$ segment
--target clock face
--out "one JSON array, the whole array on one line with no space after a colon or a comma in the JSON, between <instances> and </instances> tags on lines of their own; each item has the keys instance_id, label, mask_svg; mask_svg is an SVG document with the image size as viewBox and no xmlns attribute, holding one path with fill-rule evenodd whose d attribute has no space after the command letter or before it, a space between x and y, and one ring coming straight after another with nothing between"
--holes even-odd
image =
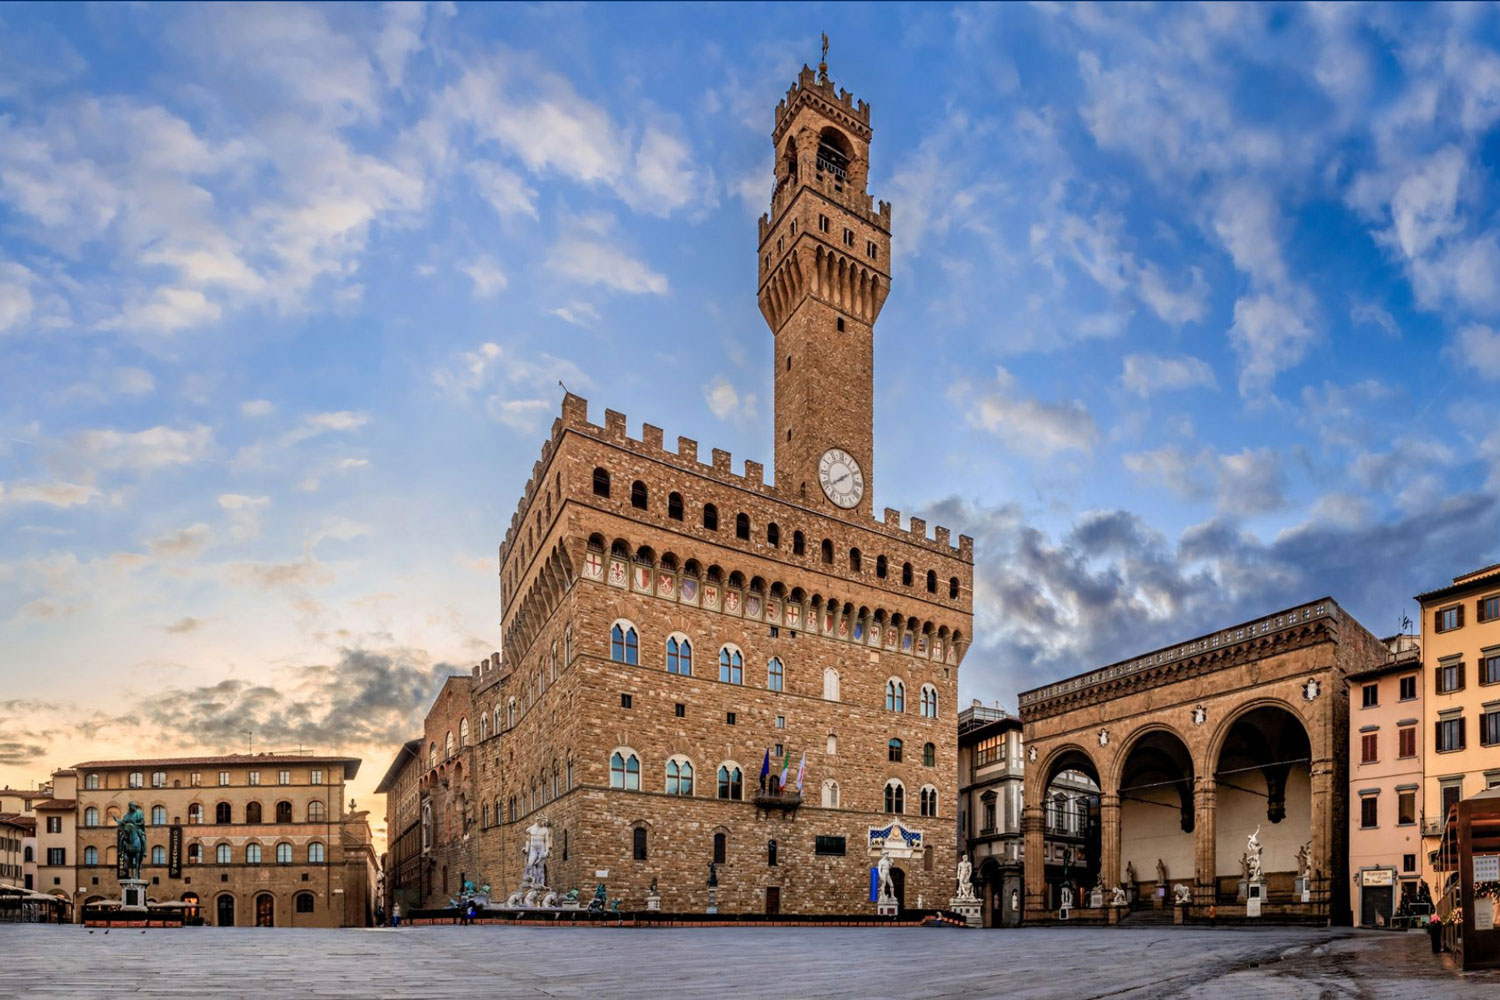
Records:
<instances>
[{"instance_id":1,"label":"clock face","mask_svg":"<svg viewBox=\"0 0 1500 1000\"><path fill-rule=\"evenodd\" d=\"M823 454L819 463L819 480L827 498L838 507L846 509L856 506L861 500L864 489L863 474L856 460L842 449L832 448Z\"/></svg>"}]
</instances>

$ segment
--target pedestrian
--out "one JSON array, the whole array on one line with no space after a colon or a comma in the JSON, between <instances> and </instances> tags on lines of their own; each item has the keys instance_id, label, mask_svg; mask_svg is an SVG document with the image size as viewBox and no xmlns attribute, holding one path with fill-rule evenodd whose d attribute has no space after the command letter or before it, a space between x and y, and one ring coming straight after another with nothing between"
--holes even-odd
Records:
<instances>
[{"instance_id":1,"label":"pedestrian","mask_svg":"<svg viewBox=\"0 0 1500 1000\"><path fill-rule=\"evenodd\" d=\"M401 908L399 902L395 902L392 907L392 919L391 926L394 928L399 928L401 916Z\"/></svg>"}]
</instances>

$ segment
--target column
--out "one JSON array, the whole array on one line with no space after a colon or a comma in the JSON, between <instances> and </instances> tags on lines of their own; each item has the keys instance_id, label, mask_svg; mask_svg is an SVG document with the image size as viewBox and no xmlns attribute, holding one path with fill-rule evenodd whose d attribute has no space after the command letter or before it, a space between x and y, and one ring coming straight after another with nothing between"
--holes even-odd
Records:
<instances>
[{"instance_id":1,"label":"column","mask_svg":"<svg viewBox=\"0 0 1500 1000\"><path fill-rule=\"evenodd\" d=\"M1212 776L1201 776L1196 780L1195 795L1195 883L1193 891L1194 904L1204 907L1215 905L1217 901L1216 799L1216 782Z\"/></svg>"},{"instance_id":2,"label":"column","mask_svg":"<svg viewBox=\"0 0 1500 1000\"><path fill-rule=\"evenodd\" d=\"M1121 883L1120 846L1120 799L1118 794L1101 794L1100 801L1101 843L1100 872L1105 888L1105 899L1109 900L1109 890Z\"/></svg>"},{"instance_id":3,"label":"column","mask_svg":"<svg viewBox=\"0 0 1500 1000\"><path fill-rule=\"evenodd\" d=\"M1335 765L1331 759L1323 758L1310 763L1310 832L1312 877L1310 883L1310 907L1324 917L1331 917L1331 881L1338 871L1338 859L1333 857L1334 839L1332 828L1335 796Z\"/></svg>"},{"instance_id":4,"label":"column","mask_svg":"<svg viewBox=\"0 0 1500 1000\"><path fill-rule=\"evenodd\" d=\"M1025 854L1024 865L1025 888L1024 913L1026 919L1046 918L1048 906L1045 875L1044 830L1044 815L1041 805L1027 805L1023 811L1021 826L1024 837Z\"/></svg>"}]
</instances>

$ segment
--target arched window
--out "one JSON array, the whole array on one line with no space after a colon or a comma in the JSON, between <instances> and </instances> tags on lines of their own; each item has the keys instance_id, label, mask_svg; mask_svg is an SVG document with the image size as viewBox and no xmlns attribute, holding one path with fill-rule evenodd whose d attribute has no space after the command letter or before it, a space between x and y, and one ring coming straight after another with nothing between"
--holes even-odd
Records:
<instances>
[{"instance_id":1,"label":"arched window","mask_svg":"<svg viewBox=\"0 0 1500 1000\"><path fill-rule=\"evenodd\" d=\"M718 798L725 800L741 800L743 791L742 784L742 773L740 768L732 764L724 764L719 767L717 775L718 783Z\"/></svg>"},{"instance_id":2,"label":"arched window","mask_svg":"<svg viewBox=\"0 0 1500 1000\"><path fill-rule=\"evenodd\" d=\"M910 563L904 563L902 569L902 584L905 586L912 586L913 576L912 568Z\"/></svg>"},{"instance_id":3,"label":"arched window","mask_svg":"<svg viewBox=\"0 0 1500 1000\"><path fill-rule=\"evenodd\" d=\"M936 817L938 813L938 797L937 788L930 786L924 786L920 792L920 815L924 817Z\"/></svg>"},{"instance_id":4,"label":"arched window","mask_svg":"<svg viewBox=\"0 0 1500 1000\"><path fill-rule=\"evenodd\" d=\"M188 824L200 824L202 821L202 804L194 803L188 806Z\"/></svg>"},{"instance_id":5,"label":"arched window","mask_svg":"<svg viewBox=\"0 0 1500 1000\"><path fill-rule=\"evenodd\" d=\"M666 794L676 796L691 796L693 792L693 767L690 761L683 758L674 758L668 760L666 768Z\"/></svg>"},{"instance_id":6,"label":"arched window","mask_svg":"<svg viewBox=\"0 0 1500 1000\"><path fill-rule=\"evenodd\" d=\"M429 746L429 754L428 765L429 769L436 767L436 745L435 741L430 741Z\"/></svg>"},{"instance_id":7,"label":"arched window","mask_svg":"<svg viewBox=\"0 0 1500 1000\"><path fill-rule=\"evenodd\" d=\"M308 847L308 861L312 864L320 864L325 862L325 846L320 842L311 842Z\"/></svg>"},{"instance_id":8,"label":"arched window","mask_svg":"<svg viewBox=\"0 0 1500 1000\"><path fill-rule=\"evenodd\" d=\"M826 753L829 755L836 755L837 751L837 738L835 733L829 733L827 740Z\"/></svg>"},{"instance_id":9,"label":"arched window","mask_svg":"<svg viewBox=\"0 0 1500 1000\"><path fill-rule=\"evenodd\" d=\"M680 493L676 492L669 493L668 506L668 514L669 518L677 521L682 521L684 517L684 512L683 499Z\"/></svg>"},{"instance_id":10,"label":"arched window","mask_svg":"<svg viewBox=\"0 0 1500 1000\"><path fill-rule=\"evenodd\" d=\"M722 864L726 863L727 853L727 834L722 832L714 833L713 842L713 859L716 864Z\"/></svg>"},{"instance_id":11,"label":"arched window","mask_svg":"<svg viewBox=\"0 0 1500 1000\"><path fill-rule=\"evenodd\" d=\"M926 742L923 748L923 762L924 766L932 767L935 766L935 744L931 742Z\"/></svg>"},{"instance_id":12,"label":"arched window","mask_svg":"<svg viewBox=\"0 0 1500 1000\"><path fill-rule=\"evenodd\" d=\"M161 805L152 806L150 824L154 826L163 826L167 824L167 812L165 807Z\"/></svg>"},{"instance_id":13,"label":"arched window","mask_svg":"<svg viewBox=\"0 0 1500 1000\"><path fill-rule=\"evenodd\" d=\"M839 787L836 781L832 779L825 779L822 783L821 802L822 808L839 808Z\"/></svg>"},{"instance_id":14,"label":"arched window","mask_svg":"<svg viewBox=\"0 0 1500 1000\"><path fill-rule=\"evenodd\" d=\"M627 790L640 790L640 768L639 759L634 752L627 750L617 750L611 755L610 768L611 788Z\"/></svg>"},{"instance_id":15,"label":"arched window","mask_svg":"<svg viewBox=\"0 0 1500 1000\"><path fill-rule=\"evenodd\" d=\"M232 860L232 847L228 844L219 844L216 848L216 862L219 864L229 864Z\"/></svg>"},{"instance_id":16,"label":"arched window","mask_svg":"<svg viewBox=\"0 0 1500 1000\"><path fill-rule=\"evenodd\" d=\"M481 743L485 741L488 737L489 719L488 713L481 712L480 717L480 727L479 738Z\"/></svg>"},{"instance_id":17,"label":"arched window","mask_svg":"<svg viewBox=\"0 0 1500 1000\"><path fill-rule=\"evenodd\" d=\"M899 780L891 779L886 784L884 792L884 811L888 814L904 814L904 788Z\"/></svg>"},{"instance_id":18,"label":"arched window","mask_svg":"<svg viewBox=\"0 0 1500 1000\"><path fill-rule=\"evenodd\" d=\"M276 863L284 865L292 863L292 847L290 843L283 842L277 844L275 851Z\"/></svg>"},{"instance_id":19,"label":"arched window","mask_svg":"<svg viewBox=\"0 0 1500 1000\"><path fill-rule=\"evenodd\" d=\"M936 594L937 590L937 579L935 571L929 570L926 575L926 586L927 592Z\"/></svg>"},{"instance_id":20,"label":"arched window","mask_svg":"<svg viewBox=\"0 0 1500 1000\"><path fill-rule=\"evenodd\" d=\"M859 548L851 548L849 551L849 567L852 572L857 573L861 572L861 554Z\"/></svg>"},{"instance_id":21,"label":"arched window","mask_svg":"<svg viewBox=\"0 0 1500 1000\"><path fill-rule=\"evenodd\" d=\"M890 762L902 762L903 756L903 742L898 738L893 738L888 741L888 758Z\"/></svg>"},{"instance_id":22,"label":"arched window","mask_svg":"<svg viewBox=\"0 0 1500 1000\"><path fill-rule=\"evenodd\" d=\"M769 546L774 547L779 547L779 527L775 522L767 524L766 535L766 541Z\"/></svg>"},{"instance_id":23,"label":"arched window","mask_svg":"<svg viewBox=\"0 0 1500 1000\"><path fill-rule=\"evenodd\" d=\"M784 690L784 670L782 662L779 658L772 657L768 665L768 689L779 692Z\"/></svg>"},{"instance_id":24,"label":"arched window","mask_svg":"<svg viewBox=\"0 0 1500 1000\"><path fill-rule=\"evenodd\" d=\"M718 528L718 516L716 507L713 503L704 504L702 520L702 524L705 529L716 531Z\"/></svg>"},{"instance_id":25,"label":"arched window","mask_svg":"<svg viewBox=\"0 0 1500 1000\"><path fill-rule=\"evenodd\" d=\"M313 913L315 910L315 899L312 893L306 892L300 892L295 897L295 911L298 913Z\"/></svg>"},{"instance_id":26,"label":"arched window","mask_svg":"<svg viewBox=\"0 0 1500 1000\"><path fill-rule=\"evenodd\" d=\"M631 492L631 504L633 508L643 510L648 509L648 494L646 485L641 481L638 480L632 483Z\"/></svg>"},{"instance_id":27,"label":"arched window","mask_svg":"<svg viewBox=\"0 0 1500 1000\"><path fill-rule=\"evenodd\" d=\"M466 748L469 743L469 724L467 718L463 717L460 722L459 735L459 749Z\"/></svg>"},{"instance_id":28,"label":"arched window","mask_svg":"<svg viewBox=\"0 0 1500 1000\"><path fill-rule=\"evenodd\" d=\"M741 685L743 681L742 675L743 657L738 648L731 646L725 646L720 649L719 660L719 681Z\"/></svg>"},{"instance_id":29,"label":"arched window","mask_svg":"<svg viewBox=\"0 0 1500 1000\"><path fill-rule=\"evenodd\" d=\"M750 536L751 528L749 516L742 512L736 515L736 538L742 540L749 540Z\"/></svg>"},{"instance_id":30,"label":"arched window","mask_svg":"<svg viewBox=\"0 0 1500 1000\"><path fill-rule=\"evenodd\" d=\"M262 805L258 802L250 802L245 809L245 823L250 824L258 824L262 822Z\"/></svg>"},{"instance_id":31,"label":"arched window","mask_svg":"<svg viewBox=\"0 0 1500 1000\"><path fill-rule=\"evenodd\" d=\"M201 844L194 842L187 845L187 859L189 864L198 864L201 860Z\"/></svg>"},{"instance_id":32,"label":"arched window","mask_svg":"<svg viewBox=\"0 0 1500 1000\"><path fill-rule=\"evenodd\" d=\"M876 561L876 574L878 578L883 579L887 578L888 572L887 558L883 555L879 555Z\"/></svg>"},{"instance_id":33,"label":"arched window","mask_svg":"<svg viewBox=\"0 0 1500 1000\"><path fill-rule=\"evenodd\" d=\"M98 865L98 860L97 847L89 846L84 849L84 864L89 866Z\"/></svg>"},{"instance_id":34,"label":"arched window","mask_svg":"<svg viewBox=\"0 0 1500 1000\"><path fill-rule=\"evenodd\" d=\"M324 822L326 819L326 808L324 802L320 800L314 800L308 803L307 814L307 822Z\"/></svg>"},{"instance_id":35,"label":"arched window","mask_svg":"<svg viewBox=\"0 0 1500 1000\"><path fill-rule=\"evenodd\" d=\"M627 621L618 621L611 627L611 659L616 662L620 662L633 665L638 663L638 639L635 627Z\"/></svg>"},{"instance_id":36,"label":"arched window","mask_svg":"<svg viewBox=\"0 0 1500 1000\"><path fill-rule=\"evenodd\" d=\"M601 467L594 469L593 476L593 494L606 498L610 496L610 477L608 472Z\"/></svg>"},{"instance_id":37,"label":"arched window","mask_svg":"<svg viewBox=\"0 0 1500 1000\"><path fill-rule=\"evenodd\" d=\"M99 824L99 813L97 807L89 806L84 813L84 827L97 827Z\"/></svg>"},{"instance_id":38,"label":"arched window","mask_svg":"<svg viewBox=\"0 0 1500 1000\"><path fill-rule=\"evenodd\" d=\"M167 862L167 854L166 847L162 845L156 845L151 848L151 865L165 865Z\"/></svg>"},{"instance_id":39,"label":"arched window","mask_svg":"<svg viewBox=\"0 0 1500 1000\"><path fill-rule=\"evenodd\" d=\"M831 540L824 538L821 543L821 558L823 563L829 565L833 564L833 545Z\"/></svg>"},{"instance_id":40,"label":"arched window","mask_svg":"<svg viewBox=\"0 0 1500 1000\"><path fill-rule=\"evenodd\" d=\"M770 839L767 844L767 862L768 866L776 866L778 863L778 845L776 839Z\"/></svg>"},{"instance_id":41,"label":"arched window","mask_svg":"<svg viewBox=\"0 0 1500 1000\"><path fill-rule=\"evenodd\" d=\"M278 801L275 806L276 822L279 824L285 824L293 822L293 814L292 803L289 801Z\"/></svg>"},{"instance_id":42,"label":"arched window","mask_svg":"<svg viewBox=\"0 0 1500 1000\"><path fill-rule=\"evenodd\" d=\"M135 771L129 773L127 784L129 788L140 788L144 787L144 772Z\"/></svg>"},{"instance_id":43,"label":"arched window","mask_svg":"<svg viewBox=\"0 0 1500 1000\"><path fill-rule=\"evenodd\" d=\"M231 822L231 807L229 803L225 802L216 803L215 812L215 822L218 824L227 824Z\"/></svg>"},{"instance_id":44,"label":"arched window","mask_svg":"<svg viewBox=\"0 0 1500 1000\"><path fill-rule=\"evenodd\" d=\"M886 684L886 710L896 712L904 712L904 684L900 680L892 678Z\"/></svg>"},{"instance_id":45,"label":"arched window","mask_svg":"<svg viewBox=\"0 0 1500 1000\"><path fill-rule=\"evenodd\" d=\"M690 641L686 636L676 635L668 638L666 650L667 672L684 676L692 676L692 646Z\"/></svg>"},{"instance_id":46,"label":"arched window","mask_svg":"<svg viewBox=\"0 0 1500 1000\"><path fill-rule=\"evenodd\" d=\"M256 843L252 843L247 845L245 853L245 860L247 864L260 864L262 860L262 848L260 844Z\"/></svg>"},{"instance_id":47,"label":"arched window","mask_svg":"<svg viewBox=\"0 0 1500 1000\"><path fill-rule=\"evenodd\" d=\"M920 693L920 713L923 718L938 718L938 696L935 686L928 684L924 684Z\"/></svg>"},{"instance_id":48,"label":"arched window","mask_svg":"<svg viewBox=\"0 0 1500 1000\"><path fill-rule=\"evenodd\" d=\"M793 554L800 556L805 554L805 537L800 530L795 530L793 536Z\"/></svg>"},{"instance_id":49,"label":"arched window","mask_svg":"<svg viewBox=\"0 0 1500 1000\"><path fill-rule=\"evenodd\" d=\"M949 599L956 599L959 597L960 587L959 580L956 576L950 578L949 585Z\"/></svg>"},{"instance_id":50,"label":"arched window","mask_svg":"<svg viewBox=\"0 0 1500 1000\"><path fill-rule=\"evenodd\" d=\"M637 861L644 861L648 859L647 840L647 828L638 825L632 829L632 843L633 859Z\"/></svg>"},{"instance_id":51,"label":"arched window","mask_svg":"<svg viewBox=\"0 0 1500 1000\"><path fill-rule=\"evenodd\" d=\"M453 757L455 749L455 743L452 731L450 730L445 734L444 759L448 760Z\"/></svg>"},{"instance_id":52,"label":"arched window","mask_svg":"<svg viewBox=\"0 0 1500 1000\"><path fill-rule=\"evenodd\" d=\"M825 700L838 701L840 696L840 679L837 670L831 667L825 669L823 677L823 696Z\"/></svg>"}]
</instances>

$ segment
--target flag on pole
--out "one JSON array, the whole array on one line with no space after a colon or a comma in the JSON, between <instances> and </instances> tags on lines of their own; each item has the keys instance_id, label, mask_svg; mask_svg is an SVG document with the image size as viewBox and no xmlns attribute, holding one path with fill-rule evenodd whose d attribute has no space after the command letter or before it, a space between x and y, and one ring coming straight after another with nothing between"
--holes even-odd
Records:
<instances>
[{"instance_id":1,"label":"flag on pole","mask_svg":"<svg viewBox=\"0 0 1500 1000\"><path fill-rule=\"evenodd\" d=\"M796 778L796 787L799 795L802 791L805 769L806 759L806 754L804 749Z\"/></svg>"},{"instance_id":2,"label":"flag on pole","mask_svg":"<svg viewBox=\"0 0 1500 1000\"><path fill-rule=\"evenodd\" d=\"M787 780L790 769L790 751L788 747L785 752L785 756L780 777L780 786L784 789L787 784Z\"/></svg>"},{"instance_id":3,"label":"flag on pole","mask_svg":"<svg viewBox=\"0 0 1500 1000\"><path fill-rule=\"evenodd\" d=\"M766 786L766 781L770 771L769 746L765 752L765 756L760 776L760 787L763 792Z\"/></svg>"}]
</instances>

